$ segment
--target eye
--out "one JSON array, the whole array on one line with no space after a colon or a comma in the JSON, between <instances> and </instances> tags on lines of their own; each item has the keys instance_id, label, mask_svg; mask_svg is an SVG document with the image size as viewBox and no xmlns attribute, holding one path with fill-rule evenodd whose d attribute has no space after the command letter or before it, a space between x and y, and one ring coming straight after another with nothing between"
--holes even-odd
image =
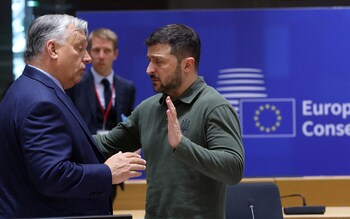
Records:
<instances>
[{"instance_id":1,"label":"eye","mask_svg":"<svg viewBox=\"0 0 350 219\"><path fill-rule=\"evenodd\" d=\"M106 54L111 54L112 52L112 50L110 49L105 49L104 52Z\"/></svg>"},{"instance_id":2,"label":"eye","mask_svg":"<svg viewBox=\"0 0 350 219\"><path fill-rule=\"evenodd\" d=\"M99 49L95 48L94 48L90 51L93 53L99 53Z\"/></svg>"},{"instance_id":3,"label":"eye","mask_svg":"<svg viewBox=\"0 0 350 219\"><path fill-rule=\"evenodd\" d=\"M155 64L159 65L163 63L160 59L155 59L154 62L155 60Z\"/></svg>"}]
</instances>

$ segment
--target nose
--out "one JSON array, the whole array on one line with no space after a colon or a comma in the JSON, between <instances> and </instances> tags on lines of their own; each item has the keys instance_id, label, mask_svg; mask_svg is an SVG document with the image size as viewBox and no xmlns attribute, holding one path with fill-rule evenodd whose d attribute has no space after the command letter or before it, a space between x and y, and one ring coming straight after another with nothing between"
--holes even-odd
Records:
<instances>
[{"instance_id":1,"label":"nose","mask_svg":"<svg viewBox=\"0 0 350 219\"><path fill-rule=\"evenodd\" d=\"M151 62L150 61L147 67L146 72L149 76L150 75L154 73L154 67L153 67Z\"/></svg>"},{"instance_id":2,"label":"nose","mask_svg":"<svg viewBox=\"0 0 350 219\"><path fill-rule=\"evenodd\" d=\"M101 49L98 53L98 57L100 58L104 58L105 56L105 52L102 50Z\"/></svg>"},{"instance_id":3,"label":"nose","mask_svg":"<svg viewBox=\"0 0 350 219\"><path fill-rule=\"evenodd\" d=\"M83 61L84 64L88 64L91 63L92 60L90 56L87 51L86 51L82 61Z\"/></svg>"}]
</instances>

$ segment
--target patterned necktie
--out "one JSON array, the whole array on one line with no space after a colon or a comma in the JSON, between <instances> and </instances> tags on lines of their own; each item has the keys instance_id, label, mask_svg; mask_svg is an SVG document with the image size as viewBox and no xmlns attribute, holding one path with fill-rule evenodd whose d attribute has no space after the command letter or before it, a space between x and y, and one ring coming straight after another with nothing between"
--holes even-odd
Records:
<instances>
[{"instance_id":1,"label":"patterned necktie","mask_svg":"<svg viewBox=\"0 0 350 219\"><path fill-rule=\"evenodd\" d=\"M104 86L104 93L105 105L105 109L107 109L109 103L111 98L111 92L110 85L109 81L105 78L102 80L101 81L101 82Z\"/></svg>"}]
</instances>

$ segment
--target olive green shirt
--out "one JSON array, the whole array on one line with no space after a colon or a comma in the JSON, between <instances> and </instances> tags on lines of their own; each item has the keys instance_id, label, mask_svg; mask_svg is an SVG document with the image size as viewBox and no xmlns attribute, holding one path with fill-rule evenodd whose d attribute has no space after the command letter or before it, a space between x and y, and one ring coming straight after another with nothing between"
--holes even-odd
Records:
<instances>
[{"instance_id":1,"label":"olive green shirt","mask_svg":"<svg viewBox=\"0 0 350 219\"><path fill-rule=\"evenodd\" d=\"M106 135L94 136L97 142L104 152L109 156L119 151L133 151L142 147L143 153L147 163L146 177L147 183L146 212L145 218L160 219L180 218L185 219L225 219L226 191L226 184L236 184L242 179L244 166L244 152L242 144L240 124L237 114L231 105L214 89L206 84L201 77L196 82L181 95L174 103L183 136L176 150L172 148L168 142L167 118L166 111L165 94L158 94L151 97L141 103L128 118L125 123L121 123Z\"/></svg>"}]
</instances>

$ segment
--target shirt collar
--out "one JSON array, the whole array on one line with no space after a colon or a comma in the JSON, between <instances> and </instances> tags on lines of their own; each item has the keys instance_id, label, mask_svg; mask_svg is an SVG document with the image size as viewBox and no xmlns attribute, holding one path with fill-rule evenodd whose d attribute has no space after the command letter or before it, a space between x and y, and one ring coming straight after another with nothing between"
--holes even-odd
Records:
<instances>
[{"instance_id":1,"label":"shirt collar","mask_svg":"<svg viewBox=\"0 0 350 219\"><path fill-rule=\"evenodd\" d=\"M92 66L91 71L94 78L94 83L97 84L101 83L101 80L105 78L111 83L109 84L113 84L113 79L114 71L112 70L110 74L106 77L104 77L97 73L95 69Z\"/></svg>"},{"instance_id":2,"label":"shirt collar","mask_svg":"<svg viewBox=\"0 0 350 219\"><path fill-rule=\"evenodd\" d=\"M174 101L175 106L176 104L176 102L180 101L186 103L186 104L190 104L195 98L204 88L206 85L205 81L204 81L203 77L200 76L181 96ZM167 96L167 94L163 93L163 94L160 98L159 103L166 106L165 100Z\"/></svg>"},{"instance_id":3,"label":"shirt collar","mask_svg":"<svg viewBox=\"0 0 350 219\"><path fill-rule=\"evenodd\" d=\"M52 80L53 80L54 83L63 91L64 91L62 84L54 77L48 73L44 71L43 70L36 67L32 65L28 64L28 66L29 66L36 69L41 72L47 76Z\"/></svg>"}]
</instances>

